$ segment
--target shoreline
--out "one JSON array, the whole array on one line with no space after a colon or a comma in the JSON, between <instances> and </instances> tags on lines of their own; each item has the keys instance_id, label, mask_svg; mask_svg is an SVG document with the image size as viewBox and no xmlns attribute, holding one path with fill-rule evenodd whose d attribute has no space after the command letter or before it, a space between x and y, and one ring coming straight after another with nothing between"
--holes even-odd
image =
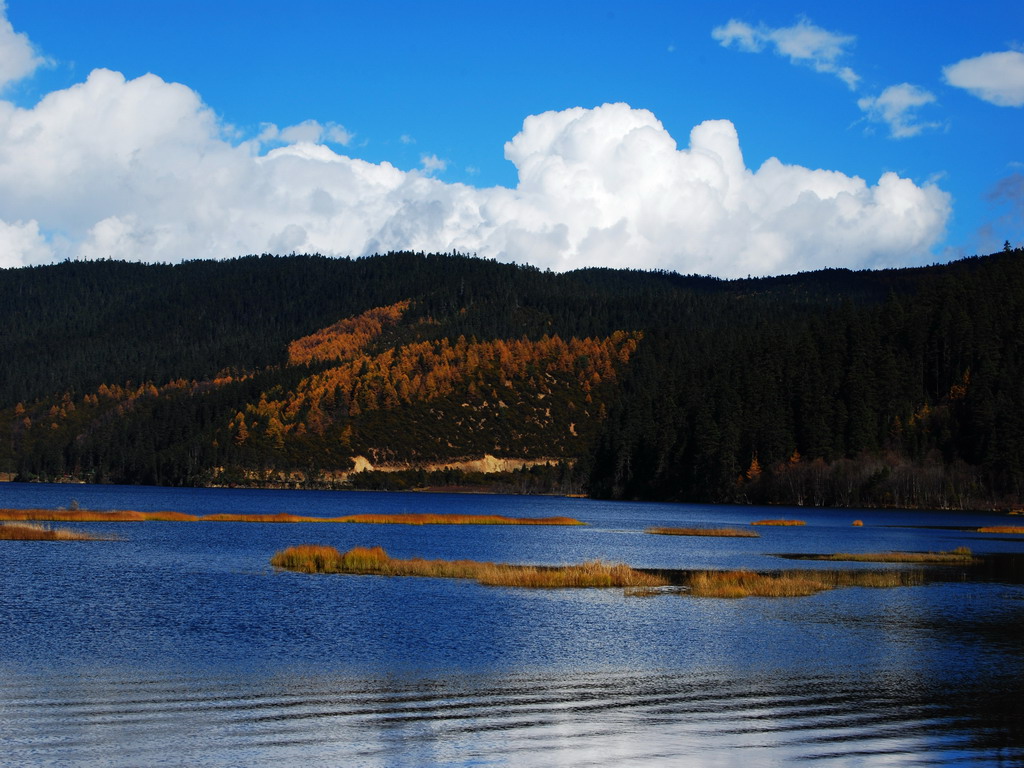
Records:
<instances>
[{"instance_id":1,"label":"shoreline","mask_svg":"<svg viewBox=\"0 0 1024 768\"><path fill-rule=\"evenodd\" d=\"M969 514L994 514L1016 517L1024 516L1024 509L1016 506L982 507L923 507L889 506L864 504L844 506L815 506L803 504L763 504L731 502L690 501L654 499L606 499L578 493L546 493L520 492L496 484L484 485L437 485L400 489L372 488L360 488L331 483L251 483L179 485L149 485L134 483L95 482L78 478L18 480L0 477L0 487L6 484L43 485L85 485L158 488L192 488L213 489L364 492L480 495L503 495L582 499L600 501L651 504L688 504L723 507L749 508L754 507L811 510L868 510L922 512L951 512Z\"/></svg>"}]
</instances>

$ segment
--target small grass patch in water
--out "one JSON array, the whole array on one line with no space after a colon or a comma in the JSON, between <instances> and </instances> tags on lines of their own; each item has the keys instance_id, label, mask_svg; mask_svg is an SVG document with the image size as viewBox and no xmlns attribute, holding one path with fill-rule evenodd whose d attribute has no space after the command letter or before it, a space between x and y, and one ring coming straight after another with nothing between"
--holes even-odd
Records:
<instances>
[{"instance_id":1,"label":"small grass patch in water","mask_svg":"<svg viewBox=\"0 0 1024 768\"><path fill-rule=\"evenodd\" d=\"M280 550L270 560L275 568L310 573L344 574L472 579L483 585L534 588L623 588L627 596L648 597L682 590L682 594L695 597L736 598L752 596L781 598L811 595L822 591L844 587L886 588L922 584L923 572L916 570L793 570L770 573L747 571L700 571L689 573L680 581L671 581L663 575L634 569L626 565L593 561L576 565L558 566L527 566L465 560L427 560L419 558L402 559L392 558L380 547L356 547L344 553L333 547L307 544Z\"/></svg>"},{"instance_id":2,"label":"small grass patch in water","mask_svg":"<svg viewBox=\"0 0 1024 768\"><path fill-rule=\"evenodd\" d=\"M0 540L35 541L88 541L111 540L108 538L100 537L84 532L61 528L53 529L37 523L29 522L6 522L0 524Z\"/></svg>"},{"instance_id":3,"label":"small grass patch in water","mask_svg":"<svg viewBox=\"0 0 1024 768\"><path fill-rule=\"evenodd\" d=\"M773 573L761 573L743 570L732 571L706 571L693 574L689 580L687 594L694 597L735 599L751 596L781 598L813 595L819 592L844 587L859 587L886 588L919 584L923 582L921 573L895 570L886 571L818 570L796 570Z\"/></svg>"},{"instance_id":4,"label":"small grass patch in water","mask_svg":"<svg viewBox=\"0 0 1024 768\"><path fill-rule=\"evenodd\" d=\"M751 525L769 526L802 526L806 525L806 521L798 520L772 519L766 519L752 522Z\"/></svg>"},{"instance_id":5,"label":"small grass patch in water","mask_svg":"<svg viewBox=\"0 0 1024 768\"><path fill-rule=\"evenodd\" d=\"M646 529L644 533L660 535L693 536L720 537L738 537L755 538L760 536L757 532L738 528L693 528L671 527L651 527Z\"/></svg>"},{"instance_id":6,"label":"small grass patch in water","mask_svg":"<svg viewBox=\"0 0 1024 768\"><path fill-rule=\"evenodd\" d=\"M408 513L404 514L367 514L351 515L332 519L331 522L382 524L429 525L437 524L444 525L545 525L568 526L586 525L581 521L567 517L519 518L496 515L448 514L418 513Z\"/></svg>"},{"instance_id":7,"label":"small grass patch in water","mask_svg":"<svg viewBox=\"0 0 1024 768\"><path fill-rule=\"evenodd\" d=\"M973 564L981 561L972 554L968 547L962 546L950 551L932 552L902 552L898 551L874 553L842 553L815 555L800 555L797 559L828 561L855 562L890 563L935 564Z\"/></svg>"},{"instance_id":8,"label":"small grass patch in water","mask_svg":"<svg viewBox=\"0 0 1024 768\"><path fill-rule=\"evenodd\" d=\"M197 519L201 521L222 522L291 523L315 522L320 523L385 524L424 525L586 525L580 521L566 517L519 518L496 515L414 513L390 514L363 514L349 515L332 518L302 516L285 513L269 515L225 513L204 515Z\"/></svg>"},{"instance_id":9,"label":"small grass patch in water","mask_svg":"<svg viewBox=\"0 0 1024 768\"><path fill-rule=\"evenodd\" d=\"M170 511L146 512L126 510L99 511L78 509L62 510L28 509L0 509L0 520L15 521L102 522L143 522L147 521L200 522L291 523L366 523L420 525L435 524L460 525L586 525L581 521L566 517L519 518L496 515L445 514L360 514L329 518L294 515L288 513L266 514L215 513L202 516Z\"/></svg>"},{"instance_id":10,"label":"small grass patch in water","mask_svg":"<svg viewBox=\"0 0 1024 768\"><path fill-rule=\"evenodd\" d=\"M154 520L165 521L194 521L200 519L196 516L184 513L168 511L144 512L129 510L115 510L107 511L72 509L65 510L27 509L0 509L0 520L11 521L95 522L138 522Z\"/></svg>"},{"instance_id":11,"label":"small grass patch in water","mask_svg":"<svg viewBox=\"0 0 1024 768\"><path fill-rule=\"evenodd\" d=\"M380 547L357 547L344 553L332 547L317 545L302 545L281 550L270 559L273 567L310 573L337 573L472 579L487 586L511 586L529 588L569 588L646 587L666 586L669 582L661 577L635 570L626 565L592 561L576 565L556 566L527 566L465 560L427 560L419 558L403 559L392 558Z\"/></svg>"},{"instance_id":12,"label":"small grass patch in water","mask_svg":"<svg viewBox=\"0 0 1024 768\"><path fill-rule=\"evenodd\" d=\"M1024 526L987 526L976 529L978 533L992 533L1013 534L1024 535Z\"/></svg>"},{"instance_id":13,"label":"small grass patch in water","mask_svg":"<svg viewBox=\"0 0 1024 768\"><path fill-rule=\"evenodd\" d=\"M340 553L336 548L322 545L297 545L277 553L271 558L271 563L274 567L308 573L316 573L333 572L337 562L340 557Z\"/></svg>"},{"instance_id":14,"label":"small grass patch in water","mask_svg":"<svg viewBox=\"0 0 1024 768\"><path fill-rule=\"evenodd\" d=\"M863 521L858 519L859 520L854 520L852 524L853 527L861 527L864 525Z\"/></svg>"},{"instance_id":15,"label":"small grass patch in water","mask_svg":"<svg viewBox=\"0 0 1024 768\"><path fill-rule=\"evenodd\" d=\"M328 519L294 515L288 513L266 514L222 513L214 513L201 516L196 519L200 522L229 522L252 523L290 523L313 522L328 522Z\"/></svg>"}]
</instances>

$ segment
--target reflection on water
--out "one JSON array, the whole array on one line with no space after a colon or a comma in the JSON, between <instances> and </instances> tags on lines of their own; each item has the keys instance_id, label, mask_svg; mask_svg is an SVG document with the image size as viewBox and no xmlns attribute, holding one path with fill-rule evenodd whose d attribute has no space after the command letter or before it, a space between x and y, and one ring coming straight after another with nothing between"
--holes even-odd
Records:
<instances>
[{"instance_id":1,"label":"reflection on water","mask_svg":"<svg viewBox=\"0 0 1024 768\"><path fill-rule=\"evenodd\" d=\"M921 680L882 676L865 678L765 675L592 672L562 677L514 675L478 677L454 675L443 679L361 681L327 676L264 679L124 678L95 674L59 680L36 676L7 676L0 690L5 705L0 730L6 758L17 764L55 765L365 765L536 765L609 766L675 764L684 758L691 765L780 765L803 760L835 765L1018 764L1024 759L1019 701L992 695L991 681L978 681L955 695L931 689Z\"/></svg>"},{"instance_id":2,"label":"reflection on water","mask_svg":"<svg viewBox=\"0 0 1024 768\"><path fill-rule=\"evenodd\" d=\"M512 766L789 765L801 761L840 766L919 765L1024 766L1024 539L982 537L963 529L995 521L943 513L856 511L866 526L852 529L850 512L596 503L563 499L0 485L0 506L56 507L76 498L85 507L310 514L419 511L577 517L591 524L581 528L192 523L84 524L79 527L120 535L118 542L3 542L0 558L0 766ZM899 589L844 589L799 599L698 600L670 593L649 599L626 598L620 590L516 590L459 581L274 573L267 563L274 550L309 541L337 546L381 545L395 555L559 564L598 557L660 569L745 568L774 571L789 565L772 554L903 549L934 552L966 545L985 556L977 568L930 569L926 585ZM763 531L760 539L693 539L644 535L648 525L735 525L760 517L801 517L808 526ZM829 562L828 568L879 567ZM945 527L895 528L930 522Z\"/></svg>"}]
</instances>

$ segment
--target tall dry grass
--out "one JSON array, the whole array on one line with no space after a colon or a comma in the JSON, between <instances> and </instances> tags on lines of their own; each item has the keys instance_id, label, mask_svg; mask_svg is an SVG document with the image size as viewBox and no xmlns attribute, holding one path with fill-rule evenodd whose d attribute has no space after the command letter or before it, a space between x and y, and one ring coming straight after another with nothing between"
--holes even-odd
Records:
<instances>
[{"instance_id":1,"label":"tall dry grass","mask_svg":"<svg viewBox=\"0 0 1024 768\"><path fill-rule=\"evenodd\" d=\"M1015 534L1024 534L1024 527L1020 526L988 526L977 528L977 533L992 533Z\"/></svg>"},{"instance_id":2,"label":"tall dry grass","mask_svg":"<svg viewBox=\"0 0 1024 768\"><path fill-rule=\"evenodd\" d=\"M584 525L580 521L565 517L529 518L517 518L494 515L414 513L390 514L363 514L349 515L332 518L301 516L284 513L269 515L255 515L227 513L208 514L198 519L202 521L237 522L294 523L306 522L373 524L435 525Z\"/></svg>"},{"instance_id":3,"label":"tall dry grass","mask_svg":"<svg viewBox=\"0 0 1024 768\"><path fill-rule=\"evenodd\" d=\"M771 519L766 519L752 522L751 525L769 526L802 526L806 525L806 522L801 520Z\"/></svg>"},{"instance_id":4,"label":"tall dry grass","mask_svg":"<svg viewBox=\"0 0 1024 768\"><path fill-rule=\"evenodd\" d=\"M364 523L422 525L432 524L465 525L585 525L580 521L566 517L518 518L492 515L442 514L408 514L352 515L330 518L293 515L288 513L266 514L217 513L200 516L171 511L143 512L128 510L97 511L89 510L0 509L0 520L17 521L21 520L71 522L132 522L155 521L190 522L198 521L215 522L286 523L314 522L319 523Z\"/></svg>"},{"instance_id":5,"label":"tall dry grass","mask_svg":"<svg viewBox=\"0 0 1024 768\"><path fill-rule=\"evenodd\" d=\"M308 544L288 548L276 553L270 563L278 568L309 573L336 573L471 579L488 586L510 586L528 588L625 588L629 595L650 595L658 593L657 588L670 585L664 577L636 570L626 565L596 561L564 566L527 566L465 560L427 560L419 558L402 559L392 558L380 547L357 547L343 553L334 547ZM793 570L771 573L739 571L702 571L691 573L683 580L684 593L694 597L735 598L754 596L779 598L811 595L822 591L843 587L889 588L924 583L921 571L894 570L878 571L848 570Z\"/></svg>"},{"instance_id":6,"label":"tall dry grass","mask_svg":"<svg viewBox=\"0 0 1024 768\"><path fill-rule=\"evenodd\" d=\"M485 585L536 588L629 588L666 586L669 582L663 578L638 571L624 564L596 560L574 565L551 567L487 564L475 577L477 581Z\"/></svg>"},{"instance_id":7,"label":"tall dry grass","mask_svg":"<svg viewBox=\"0 0 1024 768\"><path fill-rule=\"evenodd\" d=\"M341 557L341 553L334 547L319 545L298 545L276 553L271 559L271 565L278 568L308 573L326 573L333 572L333 567Z\"/></svg>"},{"instance_id":8,"label":"tall dry grass","mask_svg":"<svg viewBox=\"0 0 1024 768\"><path fill-rule=\"evenodd\" d=\"M356 547L343 554L335 548L317 545L300 545L275 553L270 562L275 567L310 573L338 573L472 579L487 586L510 586L535 588L655 587L669 584L664 578L641 572L624 565L596 561L564 566L527 566L465 560L427 560L419 558L403 559L392 558L380 547Z\"/></svg>"},{"instance_id":9,"label":"tall dry grass","mask_svg":"<svg viewBox=\"0 0 1024 768\"><path fill-rule=\"evenodd\" d=\"M334 522L384 524L431 525L546 525L566 526L585 525L581 521L567 517L519 518L496 515L408 513L404 514L364 514L352 515L330 519Z\"/></svg>"},{"instance_id":10,"label":"tall dry grass","mask_svg":"<svg viewBox=\"0 0 1024 768\"><path fill-rule=\"evenodd\" d=\"M738 598L753 596L773 598L806 596L841 587L860 587L883 588L921 584L924 578L920 572L895 570L883 571L815 570L796 570L765 574L751 571L740 570L736 571L706 571L693 574L689 580L687 594L695 597Z\"/></svg>"},{"instance_id":11,"label":"tall dry grass","mask_svg":"<svg viewBox=\"0 0 1024 768\"><path fill-rule=\"evenodd\" d=\"M5 522L0 524L0 540L39 541L87 541L104 540L104 537L100 537L84 532L60 528L52 529L38 523L30 522Z\"/></svg>"},{"instance_id":12,"label":"tall dry grass","mask_svg":"<svg viewBox=\"0 0 1024 768\"><path fill-rule=\"evenodd\" d=\"M828 561L859 562L888 563L935 564L968 564L981 562L972 553L968 547L962 546L950 551L934 552L901 552L897 551L874 553L839 553L823 555L814 555L800 556L800 559Z\"/></svg>"},{"instance_id":13,"label":"tall dry grass","mask_svg":"<svg viewBox=\"0 0 1024 768\"><path fill-rule=\"evenodd\" d=\"M645 530L645 533L661 535L696 536L719 537L746 537L755 538L760 536L757 532L744 529L732 528L690 528L668 527L650 527Z\"/></svg>"},{"instance_id":14,"label":"tall dry grass","mask_svg":"<svg viewBox=\"0 0 1024 768\"><path fill-rule=\"evenodd\" d=\"M138 522L150 520L171 521L194 521L200 519L196 516L173 511L143 512L128 510L99 511L78 509L62 510L30 509L0 509L0 520L13 521L95 522Z\"/></svg>"},{"instance_id":15,"label":"tall dry grass","mask_svg":"<svg viewBox=\"0 0 1024 768\"><path fill-rule=\"evenodd\" d=\"M323 518L293 515L289 513L265 514L219 513L212 513L195 518L201 522L233 522L256 523L289 523L312 522L328 522Z\"/></svg>"}]
</instances>

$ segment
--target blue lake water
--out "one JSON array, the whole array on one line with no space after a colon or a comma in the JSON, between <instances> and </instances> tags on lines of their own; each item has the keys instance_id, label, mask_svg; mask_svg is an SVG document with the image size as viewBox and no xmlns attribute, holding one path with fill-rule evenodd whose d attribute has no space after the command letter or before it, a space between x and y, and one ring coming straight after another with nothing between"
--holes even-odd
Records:
<instances>
[{"instance_id":1,"label":"blue lake water","mask_svg":"<svg viewBox=\"0 0 1024 768\"><path fill-rule=\"evenodd\" d=\"M38 766L338 766L514 766L785 765L809 761L824 765L1024 765L1024 537L981 535L959 529L1024 520L998 515L616 503L537 497L2 484L0 507L171 510L195 513L288 513L326 517L371 512L440 512L577 517L587 527L201 523L86 523L61 525L120 537L103 542L0 542L0 765ZM558 564L597 558L656 568L866 567L781 560L776 553L950 549L963 545L994 557L983 567L937 569L926 585L894 589L842 589L804 598L716 600L669 594L640 599L616 590L530 590L485 587L462 581L281 573L267 564L274 551L299 543L382 546L392 555ZM758 539L666 537L642 533L650 525L739 525L767 517L797 517L806 527L762 528Z\"/></svg>"}]
</instances>

